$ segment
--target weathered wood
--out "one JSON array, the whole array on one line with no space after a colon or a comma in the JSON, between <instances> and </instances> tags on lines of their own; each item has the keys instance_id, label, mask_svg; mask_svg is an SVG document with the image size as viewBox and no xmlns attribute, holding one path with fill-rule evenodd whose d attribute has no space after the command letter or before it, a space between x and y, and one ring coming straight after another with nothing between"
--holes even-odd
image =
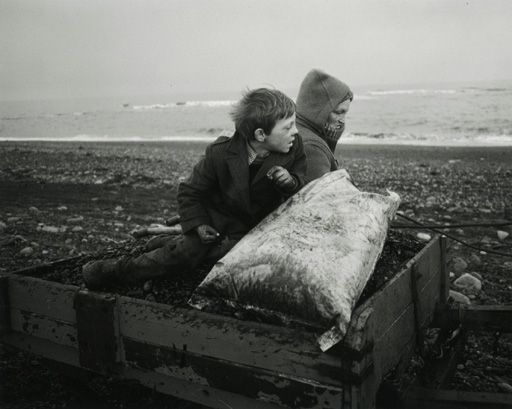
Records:
<instances>
[{"instance_id":1,"label":"weathered wood","mask_svg":"<svg viewBox=\"0 0 512 409\"><path fill-rule=\"evenodd\" d=\"M75 325L71 324L28 311L23 311L16 309L11 309L11 327L13 331L29 335L47 340L58 344L77 348L77 333Z\"/></svg>"},{"instance_id":2,"label":"weathered wood","mask_svg":"<svg viewBox=\"0 0 512 409\"><path fill-rule=\"evenodd\" d=\"M189 381L198 385L212 387L219 390L240 394L255 400L275 404L283 407L298 408L340 407L343 392L342 387L324 385L315 381L303 379L240 364L208 357L190 352L187 348L155 346L125 339L124 344L127 364L136 368L167 375L171 377Z\"/></svg>"},{"instance_id":3,"label":"weathered wood","mask_svg":"<svg viewBox=\"0 0 512 409\"><path fill-rule=\"evenodd\" d=\"M78 287L69 285L65 285L36 278L12 275L8 275L9 299L10 306L19 310L32 312L63 321L71 323L76 323L76 315L73 306L74 295L78 291Z\"/></svg>"},{"instance_id":4,"label":"weathered wood","mask_svg":"<svg viewBox=\"0 0 512 409\"><path fill-rule=\"evenodd\" d=\"M9 332L11 327L10 320L10 309L9 305L8 284L8 277L4 276L0 276L0 335Z\"/></svg>"},{"instance_id":5,"label":"weathered wood","mask_svg":"<svg viewBox=\"0 0 512 409\"><path fill-rule=\"evenodd\" d=\"M316 334L297 330L241 320L194 310L180 309L125 297L119 297L120 327L121 335L126 338L163 347L174 347L181 348L185 344L189 352L253 367L260 368L306 379L315 379L319 382L335 385L339 383L343 376L342 359L338 356L322 353L316 343Z\"/></svg>"},{"instance_id":6,"label":"weathered wood","mask_svg":"<svg viewBox=\"0 0 512 409\"><path fill-rule=\"evenodd\" d=\"M415 337L415 324L414 305L411 288L411 280L412 266L416 264L418 273L417 281L415 286L418 290L418 313L417 318L420 328L424 327L431 321L440 293L440 248L436 240L432 240L424 249L407 264L407 268L403 270L361 306L359 308L372 308L373 312L368 319L364 329L366 337L373 337L374 341L373 354L376 364L377 373L383 375L401 360L403 356L412 354Z\"/></svg>"},{"instance_id":7,"label":"weathered wood","mask_svg":"<svg viewBox=\"0 0 512 409\"><path fill-rule=\"evenodd\" d=\"M79 362L78 351L77 349L50 341L45 339L19 333L13 331L2 336L1 342L19 349L25 351L41 356L48 359L75 366L80 366Z\"/></svg>"},{"instance_id":8,"label":"weathered wood","mask_svg":"<svg viewBox=\"0 0 512 409\"><path fill-rule=\"evenodd\" d=\"M443 327L448 326L455 327L460 324L466 329L480 330L485 331L491 331L512 332L512 306L508 305L461 305L457 306L452 306L443 310L437 310L433 326Z\"/></svg>"},{"instance_id":9,"label":"weathered wood","mask_svg":"<svg viewBox=\"0 0 512 409\"><path fill-rule=\"evenodd\" d=\"M512 394L503 393L473 392L454 390L435 390L417 387L413 387L407 391L405 399L407 408L416 409L435 409L439 408L462 409L470 408L493 409L497 409L512 408Z\"/></svg>"},{"instance_id":10,"label":"weathered wood","mask_svg":"<svg viewBox=\"0 0 512 409\"><path fill-rule=\"evenodd\" d=\"M281 409L284 407L269 403L255 400L237 393L233 393L206 386L198 385L185 380L172 377L158 373L145 371L132 368L125 368L122 374L127 378L139 380L142 384L156 391L217 409L236 409L240 408L247 409ZM336 408L344 408L349 406L339 406Z\"/></svg>"},{"instance_id":11,"label":"weathered wood","mask_svg":"<svg viewBox=\"0 0 512 409\"><path fill-rule=\"evenodd\" d=\"M440 281L440 307L444 307L446 305L449 295L450 284L446 266L447 260L446 251L447 253L447 237L443 235L439 238L440 254L440 269L441 267L440 274L441 274Z\"/></svg>"},{"instance_id":12,"label":"weathered wood","mask_svg":"<svg viewBox=\"0 0 512 409\"><path fill-rule=\"evenodd\" d=\"M416 338L416 344L418 348L423 349L423 339L424 341L422 324L420 320L421 310L420 293L419 295L418 283L420 276L418 265L414 264L411 269L411 294L413 302L414 325Z\"/></svg>"},{"instance_id":13,"label":"weathered wood","mask_svg":"<svg viewBox=\"0 0 512 409\"><path fill-rule=\"evenodd\" d=\"M104 373L113 371L120 358L118 319L116 308L116 297L108 294L102 294L86 291L81 291L76 294L74 306L76 310L78 346L79 348L80 364L84 367L99 372Z\"/></svg>"}]
</instances>

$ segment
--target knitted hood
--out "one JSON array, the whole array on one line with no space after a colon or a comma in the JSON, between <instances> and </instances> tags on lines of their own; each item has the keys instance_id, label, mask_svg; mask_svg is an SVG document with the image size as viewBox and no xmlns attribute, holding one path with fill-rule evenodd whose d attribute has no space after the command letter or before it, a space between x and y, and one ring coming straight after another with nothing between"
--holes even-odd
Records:
<instances>
[{"instance_id":1,"label":"knitted hood","mask_svg":"<svg viewBox=\"0 0 512 409\"><path fill-rule=\"evenodd\" d=\"M296 104L297 122L299 126L307 128L318 136L323 137L323 128L327 120L330 113L336 108L339 103L352 96L351 90L345 83L318 69L312 69L306 76L301 84Z\"/></svg>"}]
</instances>

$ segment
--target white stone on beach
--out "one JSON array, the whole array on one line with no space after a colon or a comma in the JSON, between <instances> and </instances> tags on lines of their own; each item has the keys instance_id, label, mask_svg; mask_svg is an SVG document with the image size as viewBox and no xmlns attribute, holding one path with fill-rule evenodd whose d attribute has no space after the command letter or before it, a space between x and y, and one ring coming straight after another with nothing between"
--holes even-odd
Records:
<instances>
[{"instance_id":1,"label":"white stone on beach","mask_svg":"<svg viewBox=\"0 0 512 409\"><path fill-rule=\"evenodd\" d=\"M40 213L40 211L37 207L33 206L32 206L28 208L28 211L31 213L36 214Z\"/></svg>"},{"instance_id":2,"label":"white stone on beach","mask_svg":"<svg viewBox=\"0 0 512 409\"><path fill-rule=\"evenodd\" d=\"M430 241L432 236L427 233L420 232L418 233L417 234L417 238L423 241Z\"/></svg>"},{"instance_id":3,"label":"white stone on beach","mask_svg":"<svg viewBox=\"0 0 512 409\"><path fill-rule=\"evenodd\" d=\"M80 222L84 220L84 217L82 216L78 216L76 217L72 217L67 219L67 222L70 223L76 223Z\"/></svg>"},{"instance_id":4,"label":"white stone on beach","mask_svg":"<svg viewBox=\"0 0 512 409\"><path fill-rule=\"evenodd\" d=\"M83 230L83 227L79 226L76 226L72 228L72 232L79 232Z\"/></svg>"},{"instance_id":5,"label":"white stone on beach","mask_svg":"<svg viewBox=\"0 0 512 409\"><path fill-rule=\"evenodd\" d=\"M116 206L114 210L117 212L120 212L124 210L122 206L118 205L119 206Z\"/></svg>"},{"instance_id":6,"label":"white stone on beach","mask_svg":"<svg viewBox=\"0 0 512 409\"><path fill-rule=\"evenodd\" d=\"M453 282L454 286L462 290L465 290L472 293L480 291L482 286L481 281L477 278L470 274L465 273Z\"/></svg>"},{"instance_id":7,"label":"white stone on beach","mask_svg":"<svg viewBox=\"0 0 512 409\"><path fill-rule=\"evenodd\" d=\"M21 255L27 257L31 256L34 252L33 248L31 247L25 247L18 253Z\"/></svg>"},{"instance_id":8,"label":"white stone on beach","mask_svg":"<svg viewBox=\"0 0 512 409\"><path fill-rule=\"evenodd\" d=\"M462 304L470 305L471 304L470 299L466 296L458 292L453 290L449 290L449 298L453 299L455 301L454 302Z\"/></svg>"},{"instance_id":9,"label":"white stone on beach","mask_svg":"<svg viewBox=\"0 0 512 409\"><path fill-rule=\"evenodd\" d=\"M7 227L6 223L5 223L1 221L0 222L0 233L3 233Z\"/></svg>"},{"instance_id":10,"label":"white stone on beach","mask_svg":"<svg viewBox=\"0 0 512 409\"><path fill-rule=\"evenodd\" d=\"M9 217L7 220L8 223L13 223L17 222L21 220L21 218L19 217L11 216L13 217Z\"/></svg>"},{"instance_id":11,"label":"white stone on beach","mask_svg":"<svg viewBox=\"0 0 512 409\"><path fill-rule=\"evenodd\" d=\"M64 211L68 210L67 206L63 205L60 206L56 208L58 209L56 210L60 211Z\"/></svg>"},{"instance_id":12,"label":"white stone on beach","mask_svg":"<svg viewBox=\"0 0 512 409\"><path fill-rule=\"evenodd\" d=\"M502 240L506 239L509 235L509 233L505 231L499 230L497 230L497 235L500 240Z\"/></svg>"}]
</instances>

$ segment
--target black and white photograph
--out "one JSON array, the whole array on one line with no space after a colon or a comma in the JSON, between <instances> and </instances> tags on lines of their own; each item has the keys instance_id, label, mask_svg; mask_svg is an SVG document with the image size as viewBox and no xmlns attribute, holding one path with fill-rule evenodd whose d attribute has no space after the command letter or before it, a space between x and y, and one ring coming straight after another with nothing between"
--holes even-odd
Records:
<instances>
[{"instance_id":1,"label":"black and white photograph","mask_svg":"<svg viewBox=\"0 0 512 409\"><path fill-rule=\"evenodd\" d=\"M512 408L512 2L505 0L0 0L0 408L11 409L366 409Z\"/></svg>"}]
</instances>

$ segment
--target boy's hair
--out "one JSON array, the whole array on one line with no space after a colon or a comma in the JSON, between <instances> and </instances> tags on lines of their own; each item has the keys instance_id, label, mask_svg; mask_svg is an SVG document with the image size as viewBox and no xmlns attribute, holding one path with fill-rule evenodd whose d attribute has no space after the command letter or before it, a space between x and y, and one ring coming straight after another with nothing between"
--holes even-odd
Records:
<instances>
[{"instance_id":1,"label":"boy's hair","mask_svg":"<svg viewBox=\"0 0 512 409\"><path fill-rule=\"evenodd\" d=\"M237 131L248 140L254 139L254 133L256 129L261 128L266 134L270 134L277 121L291 117L295 112L295 104L293 100L280 91L266 88L257 88L259 89L249 90L245 92L240 100L234 107L230 114Z\"/></svg>"}]
</instances>

